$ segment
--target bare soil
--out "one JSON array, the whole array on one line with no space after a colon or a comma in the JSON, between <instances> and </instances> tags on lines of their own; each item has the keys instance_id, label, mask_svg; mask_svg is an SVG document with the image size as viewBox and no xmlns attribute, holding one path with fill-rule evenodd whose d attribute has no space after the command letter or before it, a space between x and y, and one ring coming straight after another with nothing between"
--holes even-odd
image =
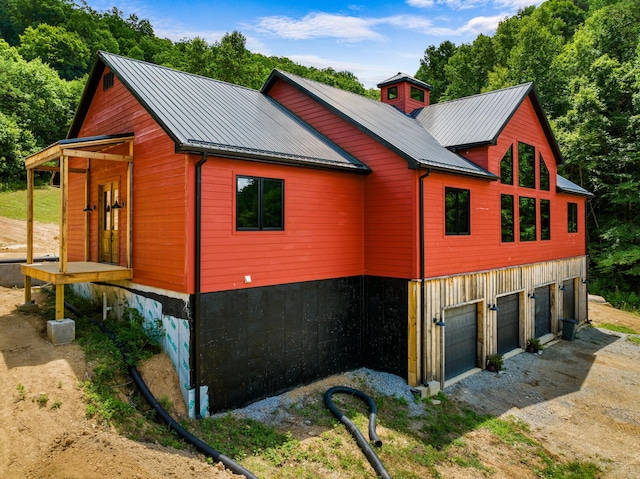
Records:
<instances>
[{"instance_id":1,"label":"bare soil","mask_svg":"<svg viewBox=\"0 0 640 479\"><path fill-rule=\"evenodd\" d=\"M27 228L26 221L6 218L0 216L0 259L5 258L25 258L27 251ZM34 233L33 238L34 256L55 256L59 254L59 226L56 224L42 223L34 223Z\"/></svg>"},{"instance_id":2,"label":"bare soil","mask_svg":"<svg viewBox=\"0 0 640 479\"><path fill-rule=\"evenodd\" d=\"M202 456L157 445L133 442L85 417L85 405L78 382L89 377L90 370L78 345L53 346L46 339L46 324L40 317L18 311L16 306L24 301L24 290L0 288L0 421L0 477L5 478L75 478L79 479L130 478L228 478L237 476L206 463ZM602 323L617 324L640 331L640 317L601 304L589 303L589 314L594 326L580 329L574 342L560 340L546 348L541 356L523 353L507 360L505 374L482 372L448 389L445 393L468 403L480 412L521 418L529 424L534 435L551 452L566 460L587 460L597 463L604 471L602 477L613 479L640 479L640 346L626 340L626 335L597 328ZM182 407L174 371L166 355L159 355L139 367L155 397L168 396L175 406ZM517 461L505 460L499 445L491 444L480 430L465 435L465 440L493 470L492 478L519 476ZM24 225L0 217L0 253L24 254L27 245L19 246L26 236ZM57 228L37 226L36 254L57 253L52 237L57 235ZM443 472L446 477L474 477L472 470L461 476L459 471ZM316 436L301 424L292 426L302 435ZM300 394L316 393L316 385L298 390ZM183 408L173 412L179 417L186 413Z\"/></svg>"}]
</instances>

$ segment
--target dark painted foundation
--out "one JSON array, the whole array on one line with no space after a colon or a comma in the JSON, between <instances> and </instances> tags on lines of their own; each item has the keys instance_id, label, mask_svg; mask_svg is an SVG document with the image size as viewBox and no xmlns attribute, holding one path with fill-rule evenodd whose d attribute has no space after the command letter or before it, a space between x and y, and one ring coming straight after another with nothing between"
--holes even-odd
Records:
<instances>
[{"instance_id":1,"label":"dark painted foundation","mask_svg":"<svg viewBox=\"0 0 640 479\"><path fill-rule=\"evenodd\" d=\"M407 362L408 280L359 276L345 278L203 294L197 307L199 326L198 350L201 385L208 385L211 412L242 406L270 395L334 374L361 367L367 367L407 377Z\"/></svg>"}]
</instances>

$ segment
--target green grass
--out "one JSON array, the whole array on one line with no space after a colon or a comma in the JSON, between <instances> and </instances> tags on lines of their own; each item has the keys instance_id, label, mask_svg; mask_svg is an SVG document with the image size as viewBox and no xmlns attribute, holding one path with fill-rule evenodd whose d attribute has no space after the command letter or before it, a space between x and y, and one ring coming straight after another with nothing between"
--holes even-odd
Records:
<instances>
[{"instance_id":1,"label":"green grass","mask_svg":"<svg viewBox=\"0 0 640 479\"><path fill-rule=\"evenodd\" d=\"M60 189L48 186L34 188L34 221L45 223L59 223L60 207ZM26 220L27 214L27 190L17 190L19 191L0 192L0 216L13 219Z\"/></svg>"},{"instance_id":2,"label":"green grass","mask_svg":"<svg viewBox=\"0 0 640 479\"><path fill-rule=\"evenodd\" d=\"M634 330L630 328L625 326L612 324L608 323L600 323L602 324L597 324L597 327L627 334L640 334Z\"/></svg>"}]
</instances>

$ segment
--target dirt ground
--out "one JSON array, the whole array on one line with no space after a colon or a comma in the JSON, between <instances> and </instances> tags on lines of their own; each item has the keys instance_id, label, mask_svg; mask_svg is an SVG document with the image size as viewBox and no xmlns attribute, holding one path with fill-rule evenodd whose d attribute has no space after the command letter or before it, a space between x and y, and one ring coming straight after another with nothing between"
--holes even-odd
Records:
<instances>
[{"instance_id":1,"label":"dirt ground","mask_svg":"<svg viewBox=\"0 0 640 479\"><path fill-rule=\"evenodd\" d=\"M27 243L26 222L24 221L0 217L0 259L5 258L25 258L27 250ZM50 255L54 256L59 254L59 225L53 224L35 223L33 240L34 246L34 257Z\"/></svg>"},{"instance_id":2,"label":"dirt ground","mask_svg":"<svg viewBox=\"0 0 640 479\"><path fill-rule=\"evenodd\" d=\"M53 346L46 340L46 325L40 317L16 311L16 306L24 301L24 290L0 288L0 387L4 393L0 398L0 478L68 478L72 479L135 478L223 478L238 477L207 464L201 456L157 445L133 442L85 418L85 408L78 382L90 375L82 351L77 345ZM603 477L613 479L640 479L640 346L625 340L625 335L587 326L579 330L575 342L560 340L546 348L541 356L523 353L507 360L505 374L481 372L447 389L446 393L470 404L481 412L520 417L529 424L534 435L553 453L568 460L581 459L597 463L604 471ZM174 372L166 355L158 355L140 369L156 398L176 394ZM618 324L640 331L640 318L602 304L590 303L589 314L594 326L604 323ZM20 225L0 217L0 254L24 254L26 246L18 246L25 233ZM36 254L56 253L51 236L58 234L56 229L38 228ZM11 226L20 233L18 239L7 232ZM472 433L467 441L482 441L482 437ZM499 470L500 462L496 460L497 477L509 477ZM180 405L181 398L178 394L172 402Z\"/></svg>"}]
</instances>

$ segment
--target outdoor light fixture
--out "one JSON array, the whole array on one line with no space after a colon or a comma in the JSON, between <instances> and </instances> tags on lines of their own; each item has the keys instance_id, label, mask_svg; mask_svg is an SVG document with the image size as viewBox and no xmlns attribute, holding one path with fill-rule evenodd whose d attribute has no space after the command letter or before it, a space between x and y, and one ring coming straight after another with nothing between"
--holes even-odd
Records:
<instances>
[{"instance_id":1,"label":"outdoor light fixture","mask_svg":"<svg viewBox=\"0 0 640 479\"><path fill-rule=\"evenodd\" d=\"M566 291L566 287L564 285L560 285L559 287L560 291Z\"/></svg>"},{"instance_id":2,"label":"outdoor light fixture","mask_svg":"<svg viewBox=\"0 0 640 479\"><path fill-rule=\"evenodd\" d=\"M445 326L445 322L441 319L436 316L436 317L433 318L433 322L438 326L443 327Z\"/></svg>"},{"instance_id":3,"label":"outdoor light fixture","mask_svg":"<svg viewBox=\"0 0 640 479\"><path fill-rule=\"evenodd\" d=\"M537 300L537 295L534 293L530 293L529 292L528 297L535 300L536 298Z\"/></svg>"},{"instance_id":4,"label":"outdoor light fixture","mask_svg":"<svg viewBox=\"0 0 640 479\"><path fill-rule=\"evenodd\" d=\"M499 309L495 303L490 305L489 306L489 310L492 311L499 311Z\"/></svg>"},{"instance_id":5,"label":"outdoor light fixture","mask_svg":"<svg viewBox=\"0 0 640 479\"><path fill-rule=\"evenodd\" d=\"M92 203L87 203L87 204L83 210L85 212L90 212L95 210L96 209L96 205L95 202L90 202Z\"/></svg>"},{"instance_id":6,"label":"outdoor light fixture","mask_svg":"<svg viewBox=\"0 0 640 479\"><path fill-rule=\"evenodd\" d=\"M589 282L587 281L589 280L585 278L580 281L584 284L588 284Z\"/></svg>"},{"instance_id":7,"label":"outdoor light fixture","mask_svg":"<svg viewBox=\"0 0 640 479\"><path fill-rule=\"evenodd\" d=\"M125 207L125 202L119 197L117 197L113 205L112 204L112 209L120 209Z\"/></svg>"}]
</instances>

